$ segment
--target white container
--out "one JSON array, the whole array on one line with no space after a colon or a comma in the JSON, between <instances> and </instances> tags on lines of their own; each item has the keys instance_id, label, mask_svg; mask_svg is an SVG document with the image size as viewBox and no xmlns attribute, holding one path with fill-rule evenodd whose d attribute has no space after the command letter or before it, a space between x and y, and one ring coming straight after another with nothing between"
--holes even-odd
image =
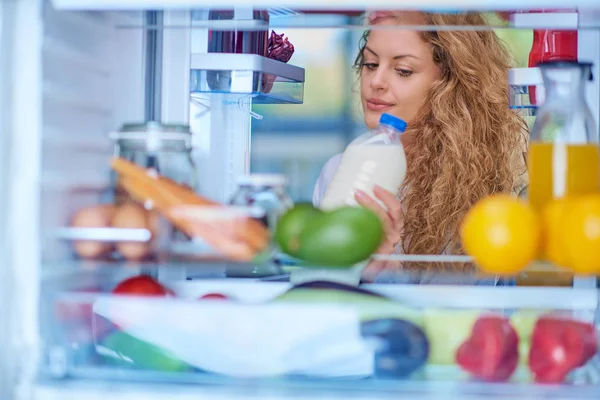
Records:
<instances>
[{"instance_id":1,"label":"white container","mask_svg":"<svg viewBox=\"0 0 600 400\"><path fill-rule=\"evenodd\" d=\"M377 200L373 193L373 186L377 185L395 194L400 188L406 175L406 157L400 138L407 126L406 122L394 116L383 113L377 128L358 138L347 147L327 189L320 206L324 210L331 210L345 205L358 206L355 196L356 189L362 190L374 199Z\"/></svg>"}]
</instances>

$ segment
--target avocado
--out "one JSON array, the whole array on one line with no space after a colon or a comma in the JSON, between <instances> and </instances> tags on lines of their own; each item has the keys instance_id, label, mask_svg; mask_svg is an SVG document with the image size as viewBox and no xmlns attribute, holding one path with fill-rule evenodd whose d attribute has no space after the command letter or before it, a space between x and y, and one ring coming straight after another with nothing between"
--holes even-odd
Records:
<instances>
[{"instance_id":1,"label":"avocado","mask_svg":"<svg viewBox=\"0 0 600 400\"><path fill-rule=\"evenodd\" d=\"M309 222L313 219L322 215L322 211L314 207L308 203L298 203L291 209L281 216L277 222L274 237L275 241L283 252L293 257L296 256L300 245L300 236Z\"/></svg>"},{"instance_id":2,"label":"avocado","mask_svg":"<svg viewBox=\"0 0 600 400\"><path fill-rule=\"evenodd\" d=\"M300 244L297 257L305 261L322 267L349 268L356 264L369 258L378 248L384 237L383 224L377 215L368 209L357 207L343 207L333 211L325 213L308 221L300 237Z\"/></svg>"},{"instance_id":3,"label":"avocado","mask_svg":"<svg viewBox=\"0 0 600 400\"><path fill-rule=\"evenodd\" d=\"M118 331L107 337L97 348L98 353L102 355L107 363L118 366L131 367L138 369L171 372L181 372L189 370L190 367L185 363L168 354L169 353L151 344L136 338L124 332Z\"/></svg>"}]
</instances>

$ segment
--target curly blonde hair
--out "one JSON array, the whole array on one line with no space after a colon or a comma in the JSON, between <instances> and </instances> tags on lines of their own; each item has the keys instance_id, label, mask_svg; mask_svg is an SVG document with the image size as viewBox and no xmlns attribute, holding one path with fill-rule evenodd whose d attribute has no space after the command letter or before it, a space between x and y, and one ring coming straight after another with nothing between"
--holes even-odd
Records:
<instances>
[{"instance_id":1,"label":"curly blonde hair","mask_svg":"<svg viewBox=\"0 0 600 400\"><path fill-rule=\"evenodd\" d=\"M492 30L444 30L422 31L422 39L432 47L434 61L439 68L441 78L433 84L423 107L405 134L412 138L406 149L408 163L406 180L401 191L404 213L404 228L402 234L402 246L405 254L463 254L458 231L461 220L472 205L480 199L493 193L516 193L526 184L525 156L528 131L525 121L509 108L508 73L512 60L503 44ZM487 23L480 13L443 14L423 13L427 25L440 26L483 26ZM354 67L361 67L368 36L366 31Z\"/></svg>"}]
</instances>

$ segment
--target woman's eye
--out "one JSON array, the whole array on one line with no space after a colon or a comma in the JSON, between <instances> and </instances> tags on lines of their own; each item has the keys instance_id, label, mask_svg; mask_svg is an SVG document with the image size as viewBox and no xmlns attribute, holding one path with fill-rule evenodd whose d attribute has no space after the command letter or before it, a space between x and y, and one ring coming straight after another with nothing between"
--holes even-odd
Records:
<instances>
[{"instance_id":1,"label":"woman's eye","mask_svg":"<svg viewBox=\"0 0 600 400\"><path fill-rule=\"evenodd\" d=\"M363 63L363 67L369 70L373 70L377 68L378 66L378 64L376 63Z\"/></svg>"},{"instance_id":2,"label":"woman's eye","mask_svg":"<svg viewBox=\"0 0 600 400\"><path fill-rule=\"evenodd\" d=\"M402 77L410 77L413 73L413 71L402 69L397 69L396 72Z\"/></svg>"}]
</instances>

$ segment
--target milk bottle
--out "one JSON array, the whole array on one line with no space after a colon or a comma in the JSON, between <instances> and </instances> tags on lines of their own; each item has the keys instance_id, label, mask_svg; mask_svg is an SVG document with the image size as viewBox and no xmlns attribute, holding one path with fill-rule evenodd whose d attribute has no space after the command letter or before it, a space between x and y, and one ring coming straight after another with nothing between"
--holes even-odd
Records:
<instances>
[{"instance_id":1,"label":"milk bottle","mask_svg":"<svg viewBox=\"0 0 600 400\"><path fill-rule=\"evenodd\" d=\"M355 206L359 205L355 199L355 190L360 189L384 206L373 194L373 186L377 185L395 194L399 191L406 174L406 156L399 137L406 129L406 122L394 116L384 113L381 117L377 128L359 137L347 147L320 204L320 209L329 210L346 205Z\"/></svg>"}]
</instances>

